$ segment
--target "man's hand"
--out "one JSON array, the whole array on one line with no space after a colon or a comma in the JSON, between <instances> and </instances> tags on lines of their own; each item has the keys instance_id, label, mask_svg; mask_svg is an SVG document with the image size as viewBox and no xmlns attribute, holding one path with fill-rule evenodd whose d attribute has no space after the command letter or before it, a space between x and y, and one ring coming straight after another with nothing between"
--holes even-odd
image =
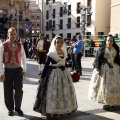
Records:
<instances>
[{"instance_id":1,"label":"man's hand","mask_svg":"<svg viewBox=\"0 0 120 120\"><path fill-rule=\"evenodd\" d=\"M25 77L26 73L27 72L22 72L23 77Z\"/></svg>"},{"instance_id":2,"label":"man's hand","mask_svg":"<svg viewBox=\"0 0 120 120\"><path fill-rule=\"evenodd\" d=\"M39 85L40 84L43 82L43 78L40 78L38 81Z\"/></svg>"},{"instance_id":3,"label":"man's hand","mask_svg":"<svg viewBox=\"0 0 120 120\"><path fill-rule=\"evenodd\" d=\"M5 79L5 75L3 75L5 74L1 75L0 80L4 81Z\"/></svg>"}]
</instances>

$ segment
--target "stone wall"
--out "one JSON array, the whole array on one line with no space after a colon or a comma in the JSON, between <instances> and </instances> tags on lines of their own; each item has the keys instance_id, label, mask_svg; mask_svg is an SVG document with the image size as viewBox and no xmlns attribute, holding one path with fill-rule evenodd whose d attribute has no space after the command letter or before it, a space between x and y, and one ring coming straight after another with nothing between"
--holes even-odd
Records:
<instances>
[{"instance_id":1,"label":"stone wall","mask_svg":"<svg viewBox=\"0 0 120 120\"><path fill-rule=\"evenodd\" d=\"M111 0L111 21L110 25L111 23L110 27L111 25L110 31L111 33L115 33L120 34L120 14L119 16L120 12L120 0Z\"/></svg>"}]
</instances>

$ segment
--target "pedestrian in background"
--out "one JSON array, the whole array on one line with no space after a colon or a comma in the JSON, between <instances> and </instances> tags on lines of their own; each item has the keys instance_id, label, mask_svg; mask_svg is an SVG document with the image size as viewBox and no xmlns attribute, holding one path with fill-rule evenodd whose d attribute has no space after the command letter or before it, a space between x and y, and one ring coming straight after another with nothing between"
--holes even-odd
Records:
<instances>
[{"instance_id":1,"label":"pedestrian in background","mask_svg":"<svg viewBox=\"0 0 120 120\"><path fill-rule=\"evenodd\" d=\"M28 44L29 38L25 38L27 39L24 39L23 43L22 43L25 51L26 57L27 59L29 56L28 52L29 50L29 45Z\"/></svg>"},{"instance_id":2,"label":"pedestrian in background","mask_svg":"<svg viewBox=\"0 0 120 120\"><path fill-rule=\"evenodd\" d=\"M41 75L42 71L42 65L46 64L45 63L46 58L46 54L49 48L49 45L47 44L49 44L46 39L46 37L45 39L43 34L41 34L40 37L39 41L38 41L36 49L37 49L38 60L39 66L39 74L37 75Z\"/></svg>"},{"instance_id":3,"label":"pedestrian in background","mask_svg":"<svg viewBox=\"0 0 120 120\"><path fill-rule=\"evenodd\" d=\"M94 57L94 53L95 41L94 43L93 38L91 38L90 41L90 57Z\"/></svg>"},{"instance_id":4,"label":"pedestrian in background","mask_svg":"<svg viewBox=\"0 0 120 120\"><path fill-rule=\"evenodd\" d=\"M23 111L21 110L21 106L23 94L23 89L22 91L23 85L23 76L25 76L26 68L26 57L23 46L17 40L17 36L16 29L12 27L8 29L8 40L4 42L0 45L0 75L2 82L3 80L4 88L4 98L5 104L8 110L8 115L11 116L13 115L13 110L15 109L15 110L18 114L18 115L22 116L23 115ZM15 105L15 108L14 107Z\"/></svg>"},{"instance_id":5,"label":"pedestrian in background","mask_svg":"<svg viewBox=\"0 0 120 120\"><path fill-rule=\"evenodd\" d=\"M68 52L69 52L71 59L72 66L71 67L71 71L72 73L75 69L76 71L76 68L74 56L73 49L74 47L72 45L74 43L78 40L74 38L71 40L71 47L70 48Z\"/></svg>"},{"instance_id":6,"label":"pedestrian in background","mask_svg":"<svg viewBox=\"0 0 120 120\"><path fill-rule=\"evenodd\" d=\"M102 47L99 50L96 56L94 64L94 68L90 83L89 92L88 90L88 95L89 99L95 100L96 101L101 102L105 104L103 107L104 110L110 110L116 106L116 105L120 105L120 63L119 52L119 48L116 44L112 35L108 35L106 39L106 44Z\"/></svg>"},{"instance_id":7,"label":"pedestrian in background","mask_svg":"<svg viewBox=\"0 0 120 120\"><path fill-rule=\"evenodd\" d=\"M58 35L52 40L52 41L47 57L44 69L43 70L41 77L39 81L39 84L35 102L34 107L34 111L40 112L42 114L46 115L53 120L56 118L58 118L65 114L67 115L68 114L74 112L77 108L77 104L75 91L72 80L69 70L65 67L65 61L67 57L67 52L65 43L62 37Z\"/></svg>"},{"instance_id":8,"label":"pedestrian in background","mask_svg":"<svg viewBox=\"0 0 120 120\"><path fill-rule=\"evenodd\" d=\"M82 38L82 35L80 34L78 35L77 36L77 41L71 45L75 48L73 48L74 60L75 58L74 62L75 60L76 72L79 73L81 76L82 74L82 70L81 59L83 55L83 51L84 45Z\"/></svg>"}]
</instances>

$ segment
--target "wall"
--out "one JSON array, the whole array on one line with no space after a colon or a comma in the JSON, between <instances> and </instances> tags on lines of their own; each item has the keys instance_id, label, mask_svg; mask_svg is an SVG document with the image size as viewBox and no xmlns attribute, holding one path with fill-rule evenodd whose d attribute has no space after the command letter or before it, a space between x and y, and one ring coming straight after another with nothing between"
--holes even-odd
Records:
<instances>
[{"instance_id":1,"label":"wall","mask_svg":"<svg viewBox=\"0 0 120 120\"><path fill-rule=\"evenodd\" d=\"M110 6L111 2L110 1L112 0L96 0L96 6L95 4L96 8L95 19L95 24L96 34L97 36L98 32L104 32L104 35L108 34L110 31Z\"/></svg>"},{"instance_id":2,"label":"wall","mask_svg":"<svg viewBox=\"0 0 120 120\"><path fill-rule=\"evenodd\" d=\"M120 34L120 14L119 16L120 12L120 0L111 0L111 19L110 26L111 24L110 33L115 33Z\"/></svg>"}]
</instances>

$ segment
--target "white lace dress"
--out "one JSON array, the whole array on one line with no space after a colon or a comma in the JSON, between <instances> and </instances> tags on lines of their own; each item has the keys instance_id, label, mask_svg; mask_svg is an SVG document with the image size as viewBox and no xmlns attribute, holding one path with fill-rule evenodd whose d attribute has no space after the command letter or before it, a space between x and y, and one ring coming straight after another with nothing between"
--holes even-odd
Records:
<instances>
[{"instance_id":1,"label":"white lace dress","mask_svg":"<svg viewBox=\"0 0 120 120\"><path fill-rule=\"evenodd\" d=\"M89 99L90 99L100 102L105 103L107 105L120 105L120 66L114 63L113 62L116 55L116 51L113 47L111 51L108 51L110 50L106 48L105 51L104 57L106 58L112 67L111 67L106 63L105 63L101 66L102 74L103 75L99 76L97 70L95 69L94 68L90 83L88 94Z\"/></svg>"},{"instance_id":2,"label":"white lace dress","mask_svg":"<svg viewBox=\"0 0 120 120\"><path fill-rule=\"evenodd\" d=\"M45 113L51 115L49 116L56 114L60 115L65 114L67 114L75 111L76 109L77 111L77 103L75 89L72 80L69 70L65 67L63 66L59 66L59 64L51 58L49 56L48 58L43 71L43 74L45 74L44 80L42 85L39 85L37 91L34 104L34 110L41 113ZM61 61L58 62L61 63ZM49 64L50 63L52 64Z\"/></svg>"}]
</instances>

